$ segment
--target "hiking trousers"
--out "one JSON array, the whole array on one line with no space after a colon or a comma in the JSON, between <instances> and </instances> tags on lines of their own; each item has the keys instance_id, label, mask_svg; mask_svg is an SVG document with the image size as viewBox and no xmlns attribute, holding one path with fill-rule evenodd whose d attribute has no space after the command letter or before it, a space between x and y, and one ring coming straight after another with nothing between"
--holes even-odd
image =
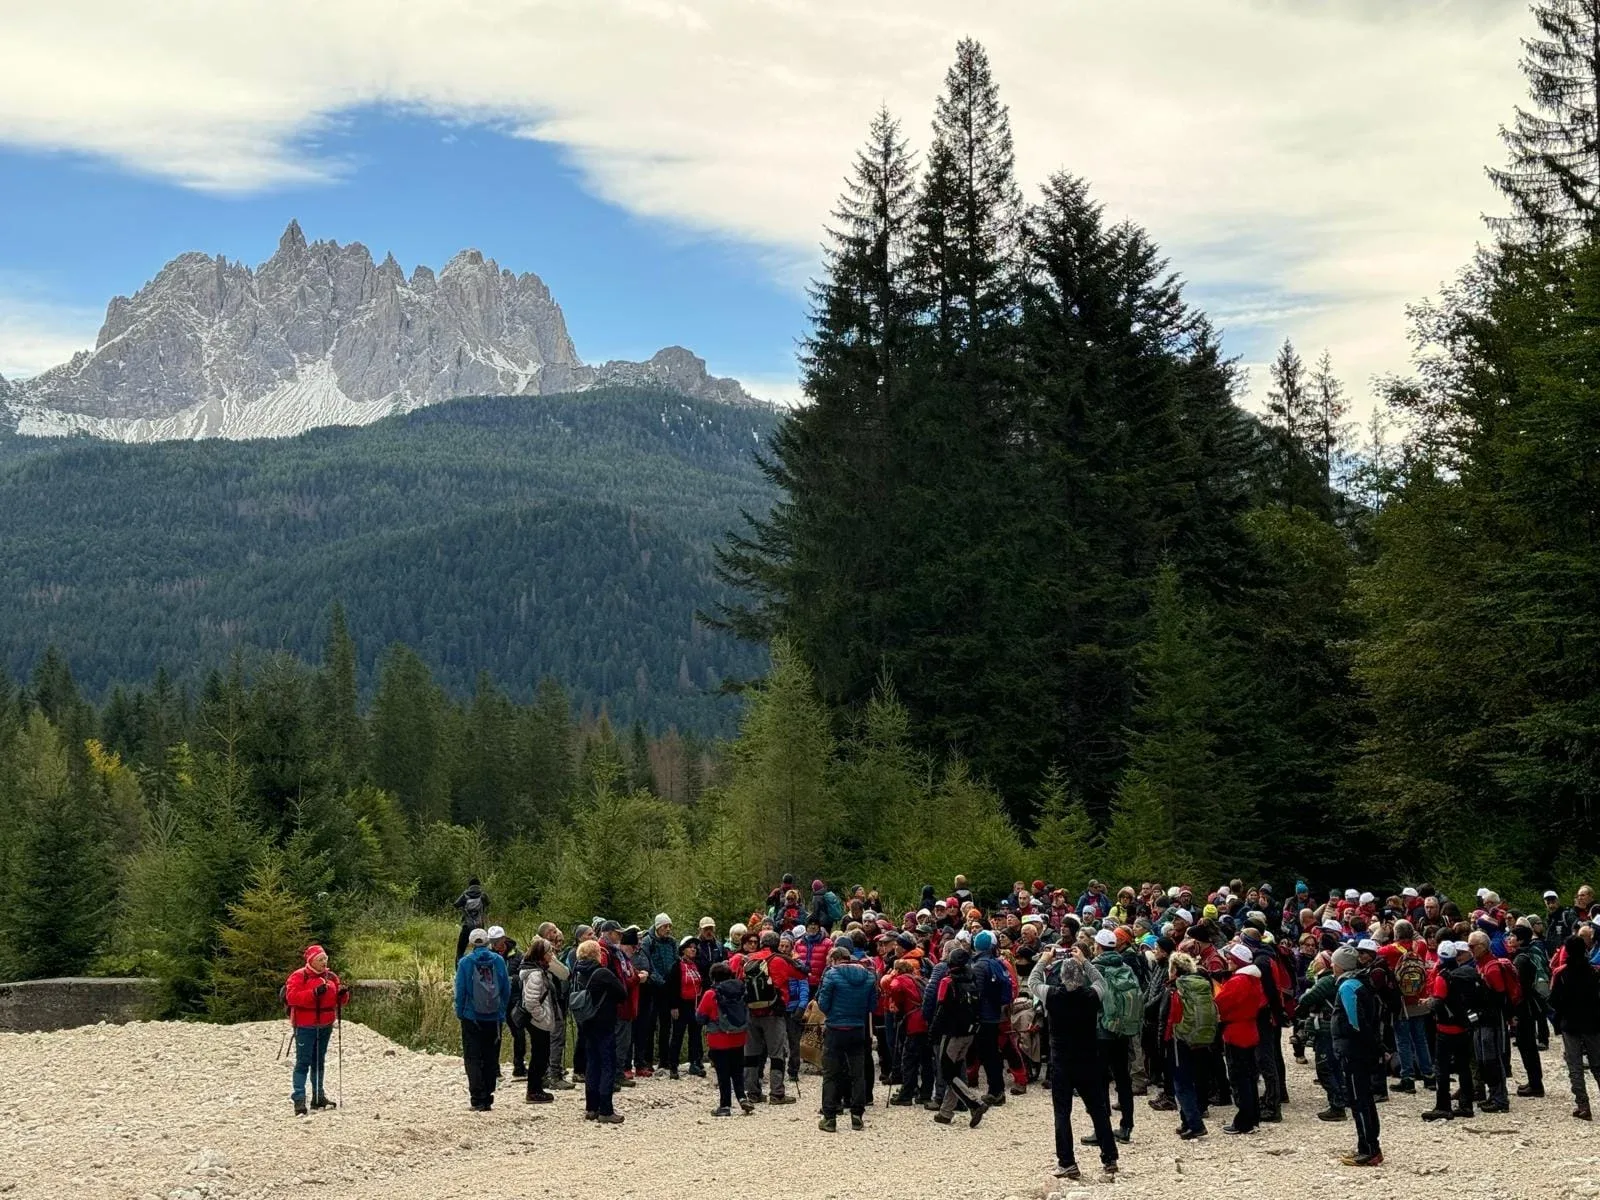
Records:
<instances>
[{"instance_id":1,"label":"hiking trousers","mask_svg":"<svg viewBox=\"0 0 1600 1200\"><path fill-rule=\"evenodd\" d=\"M579 1025L579 1038L585 1050L585 1110L600 1115L610 1115L613 1111L613 1094L618 1076L617 1030L609 1030L589 1032ZM626 1027L627 1022L619 1022L619 1029Z\"/></svg>"},{"instance_id":2,"label":"hiking trousers","mask_svg":"<svg viewBox=\"0 0 1600 1200\"><path fill-rule=\"evenodd\" d=\"M1105 1061L1105 1083L1115 1087L1117 1102L1121 1109L1120 1118L1120 1128L1125 1132L1131 1132L1134 1121L1134 1102L1131 1069L1131 1038L1121 1035L1101 1036L1099 1047Z\"/></svg>"},{"instance_id":3,"label":"hiking trousers","mask_svg":"<svg viewBox=\"0 0 1600 1200\"><path fill-rule=\"evenodd\" d=\"M731 1108L734 1097L741 1101L746 1100L746 1090L744 1085L743 1048L735 1047L726 1049L712 1049L709 1053L716 1077L719 1093L720 1108Z\"/></svg>"},{"instance_id":4,"label":"hiking trousers","mask_svg":"<svg viewBox=\"0 0 1600 1200\"><path fill-rule=\"evenodd\" d=\"M785 1070L787 1055L787 1017L782 1008L770 1012L751 1013L748 1040L744 1052L745 1090L752 1099L763 1095L762 1080L763 1067L770 1062L770 1096L776 1098L785 1097Z\"/></svg>"},{"instance_id":5,"label":"hiking trousers","mask_svg":"<svg viewBox=\"0 0 1600 1200\"><path fill-rule=\"evenodd\" d=\"M1242 1132L1254 1130L1260 1124L1260 1102L1258 1090L1258 1047L1242 1047L1224 1043L1224 1055L1236 1109L1233 1128Z\"/></svg>"},{"instance_id":6,"label":"hiking trousers","mask_svg":"<svg viewBox=\"0 0 1600 1200\"><path fill-rule=\"evenodd\" d=\"M526 1081L526 1094L530 1097L544 1093L547 1065L550 1054L549 1048L551 1036L551 1032L540 1029L530 1022L526 1027L526 1034L529 1046L529 1051Z\"/></svg>"},{"instance_id":7,"label":"hiking trousers","mask_svg":"<svg viewBox=\"0 0 1600 1200\"><path fill-rule=\"evenodd\" d=\"M1272 1115L1280 1113L1283 1094L1283 1080L1278 1069L1282 1058L1280 1032L1269 1014L1264 1010L1257 1018L1258 1042L1256 1047L1257 1069L1261 1084L1261 1107L1264 1114Z\"/></svg>"},{"instance_id":8,"label":"hiking trousers","mask_svg":"<svg viewBox=\"0 0 1600 1200\"><path fill-rule=\"evenodd\" d=\"M1200 1056L1193 1047L1174 1038L1172 1068L1173 1090L1180 1114L1180 1123L1182 1128L1200 1132L1206 1130L1202 1114L1206 1106L1201 1103L1197 1083L1197 1060Z\"/></svg>"},{"instance_id":9,"label":"hiking trousers","mask_svg":"<svg viewBox=\"0 0 1600 1200\"><path fill-rule=\"evenodd\" d=\"M1379 1118L1373 1081L1378 1055L1370 1052L1358 1052L1341 1054L1341 1063L1350 1094L1350 1109L1356 1129L1358 1154L1368 1156L1379 1154Z\"/></svg>"},{"instance_id":10,"label":"hiking trousers","mask_svg":"<svg viewBox=\"0 0 1600 1200\"><path fill-rule=\"evenodd\" d=\"M979 1060L982 1066L988 1095L992 1097L1005 1095L1004 1063L1000 1043L1000 1022L980 1022L976 1040L976 1048Z\"/></svg>"},{"instance_id":11,"label":"hiking trousers","mask_svg":"<svg viewBox=\"0 0 1600 1200\"><path fill-rule=\"evenodd\" d=\"M548 1078L558 1082L564 1078L565 1068L565 1053L567 1037L567 1024L566 1017L563 1012L557 1019L549 1035Z\"/></svg>"},{"instance_id":12,"label":"hiking trousers","mask_svg":"<svg viewBox=\"0 0 1600 1200\"><path fill-rule=\"evenodd\" d=\"M308 1075L314 1098L324 1096L324 1079L326 1054L333 1028L332 1022L324 1027L294 1027L295 1058L291 1098L297 1103L305 1100Z\"/></svg>"},{"instance_id":13,"label":"hiking trousers","mask_svg":"<svg viewBox=\"0 0 1600 1200\"><path fill-rule=\"evenodd\" d=\"M911 1034L902 1031L897 1039L900 1055L898 1071L901 1082L899 1096L903 1098L911 1098L927 1104L932 1098L934 1084L929 1035L925 1033Z\"/></svg>"},{"instance_id":14,"label":"hiking trousers","mask_svg":"<svg viewBox=\"0 0 1600 1200\"><path fill-rule=\"evenodd\" d=\"M1435 1108L1440 1111L1452 1110L1451 1077L1455 1076L1460 1085L1463 1097L1461 1109L1468 1113L1473 1111L1472 1061L1473 1057L1471 1032L1449 1033L1440 1030L1436 1036L1435 1085L1436 1089Z\"/></svg>"},{"instance_id":15,"label":"hiking trousers","mask_svg":"<svg viewBox=\"0 0 1600 1200\"><path fill-rule=\"evenodd\" d=\"M689 1064L697 1069L703 1066L700 1026L694 1015L695 1002L691 1000L681 1000L678 1007L678 1017L672 1020L670 1043L665 1049L663 1064L666 1070L677 1071L682 1061L685 1038L688 1042ZM666 1011L670 1019L671 1009Z\"/></svg>"},{"instance_id":16,"label":"hiking trousers","mask_svg":"<svg viewBox=\"0 0 1600 1200\"><path fill-rule=\"evenodd\" d=\"M1516 1023L1515 1044L1521 1060L1527 1085L1537 1091L1543 1091L1543 1079L1542 1066L1537 1043L1537 1015L1532 1006L1525 1006L1518 1016Z\"/></svg>"},{"instance_id":17,"label":"hiking trousers","mask_svg":"<svg viewBox=\"0 0 1600 1200\"><path fill-rule=\"evenodd\" d=\"M1585 1059L1597 1083L1600 1087L1600 1032L1583 1034L1562 1031L1561 1035L1564 1057L1576 1106L1587 1109L1590 1105L1584 1072Z\"/></svg>"},{"instance_id":18,"label":"hiking trousers","mask_svg":"<svg viewBox=\"0 0 1600 1200\"><path fill-rule=\"evenodd\" d=\"M863 1115L868 1092L866 1048L869 1035L864 1027L826 1028L824 1032L822 1099L822 1116L835 1118L847 1107L854 1117Z\"/></svg>"},{"instance_id":19,"label":"hiking trousers","mask_svg":"<svg viewBox=\"0 0 1600 1200\"><path fill-rule=\"evenodd\" d=\"M969 1109L983 1103L982 1096L966 1081L966 1061L975 1039L970 1035L944 1038L940 1045L938 1067L939 1078L945 1087L939 1104L941 1113L947 1116L955 1113L958 1102L963 1102Z\"/></svg>"},{"instance_id":20,"label":"hiking trousers","mask_svg":"<svg viewBox=\"0 0 1600 1200\"><path fill-rule=\"evenodd\" d=\"M1497 1016L1483 1019L1473 1033L1473 1044L1481 1079L1491 1102L1508 1103L1507 1076L1505 1067L1506 1041L1506 1031L1502 1020Z\"/></svg>"},{"instance_id":21,"label":"hiking trousers","mask_svg":"<svg viewBox=\"0 0 1600 1200\"><path fill-rule=\"evenodd\" d=\"M1397 1017L1394 1026L1396 1049L1399 1059L1401 1081L1414 1081L1432 1077L1433 1065L1427 1041L1427 1016Z\"/></svg>"},{"instance_id":22,"label":"hiking trousers","mask_svg":"<svg viewBox=\"0 0 1600 1200\"><path fill-rule=\"evenodd\" d=\"M470 1101L476 1108L492 1105L499 1073L500 1023L497 1018L486 1021L461 1019L463 1063L468 1082Z\"/></svg>"},{"instance_id":23,"label":"hiking trousers","mask_svg":"<svg viewBox=\"0 0 1600 1200\"><path fill-rule=\"evenodd\" d=\"M1312 1035L1317 1079L1325 1091L1331 1108L1344 1109L1349 1106L1349 1097L1341 1062L1334 1050L1331 1030L1319 1029Z\"/></svg>"},{"instance_id":24,"label":"hiking trousers","mask_svg":"<svg viewBox=\"0 0 1600 1200\"><path fill-rule=\"evenodd\" d=\"M1116 1164L1118 1157L1118 1146L1113 1134L1104 1071L1080 1066L1071 1072L1058 1065L1052 1070L1051 1097L1054 1120L1055 1147L1059 1167L1075 1166L1075 1142L1071 1126L1071 1116L1074 1094L1080 1097L1091 1121L1102 1163L1106 1165Z\"/></svg>"}]
</instances>

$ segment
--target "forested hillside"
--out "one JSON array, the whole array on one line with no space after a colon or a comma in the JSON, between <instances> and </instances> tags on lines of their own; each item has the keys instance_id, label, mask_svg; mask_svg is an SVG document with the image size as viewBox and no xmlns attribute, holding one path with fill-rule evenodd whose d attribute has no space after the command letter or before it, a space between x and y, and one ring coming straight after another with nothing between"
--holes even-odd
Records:
<instances>
[{"instance_id":1,"label":"forested hillside","mask_svg":"<svg viewBox=\"0 0 1600 1200\"><path fill-rule=\"evenodd\" d=\"M360 679L369 688L377 656L393 641L415 648L446 688L464 695L482 670L525 698L544 674L562 678L578 707L607 705L616 719L727 733L735 706L716 694L723 681L760 674L766 652L696 626L693 614L722 594L711 572L710 546L744 509L764 512L772 496L753 460L776 423L770 410L693 401L668 392L610 390L568 397L475 399L432 407L361 430L320 430L288 441L171 443L133 447L76 440L0 451L0 511L6 514L5 554L0 559L0 663L22 676L48 644L58 647L85 691L100 696L116 682L145 683L163 666L180 682L194 683L238 648L283 649L314 658L331 604L343 602L359 647Z\"/></svg>"}]
</instances>

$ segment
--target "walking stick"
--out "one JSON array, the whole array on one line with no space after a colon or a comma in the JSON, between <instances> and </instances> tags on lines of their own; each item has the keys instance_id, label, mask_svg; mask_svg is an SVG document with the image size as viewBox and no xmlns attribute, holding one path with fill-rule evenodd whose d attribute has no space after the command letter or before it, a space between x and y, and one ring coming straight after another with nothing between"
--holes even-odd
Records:
<instances>
[{"instance_id":1,"label":"walking stick","mask_svg":"<svg viewBox=\"0 0 1600 1200\"><path fill-rule=\"evenodd\" d=\"M342 1081L342 1006L336 1011L337 1063L337 1080L338 1104L341 1112L343 1108Z\"/></svg>"}]
</instances>

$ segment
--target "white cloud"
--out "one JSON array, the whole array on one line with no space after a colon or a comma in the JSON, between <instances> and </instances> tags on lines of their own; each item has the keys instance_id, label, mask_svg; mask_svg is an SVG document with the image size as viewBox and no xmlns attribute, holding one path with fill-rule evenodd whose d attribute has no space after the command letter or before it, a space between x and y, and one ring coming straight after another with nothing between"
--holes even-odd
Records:
<instances>
[{"instance_id":1,"label":"white cloud","mask_svg":"<svg viewBox=\"0 0 1600 1200\"><path fill-rule=\"evenodd\" d=\"M93 347L102 315L102 311L58 305L39 298L30 282L0 273L0 377L10 380L28 377L68 359L77 351Z\"/></svg>"},{"instance_id":2,"label":"white cloud","mask_svg":"<svg viewBox=\"0 0 1600 1200\"><path fill-rule=\"evenodd\" d=\"M1234 320L1292 333L1311 357L1325 344L1358 392L1369 375L1405 366L1403 307L1456 272L1480 237L1479 211L1498 207L1481 167L1501 158L1495 131L1523 90L1515 62L1527 12L1511 0L1347 0L1334 6L1293 0L1145 0L1107 5L1024 0L982 6L959 0L437 0L235 0L227 4L61 0L10 7L0 19L0 141L91 152L202 189L237 192L337 177L344 167L303 148L320 121L360 103L393 102L459 118L495 120L564 147L598 193L641 214L762 244L774 272L792 279L813 256L828 209L874 107L886 100L920 142L956 38L969 33L986 42L1016 127L1021 170L1033 182L1062 165L1089 178L1111 212L1145 223L1188 277L1213 289L1247 289L1255 301Z\"/></svg>"}]
</instances>

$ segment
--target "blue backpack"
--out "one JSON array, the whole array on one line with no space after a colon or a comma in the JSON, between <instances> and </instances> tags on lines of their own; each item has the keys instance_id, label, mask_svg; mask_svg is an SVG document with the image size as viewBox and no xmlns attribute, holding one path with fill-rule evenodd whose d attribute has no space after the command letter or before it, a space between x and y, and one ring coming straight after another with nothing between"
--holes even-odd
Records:
<instances>
[{"instance_id":1,"label":"blue backpack","mask_svg":"<svg viewBox=\"0 0 1600 1200\"><path fill-rule=\"evenodd\" d=\"M472 1005L475 1013L481 1018L499 1019L501 992L498 974L495 970L493 961L485 955L474 962L471 989Z\"/></svg>"}]
</instances>

